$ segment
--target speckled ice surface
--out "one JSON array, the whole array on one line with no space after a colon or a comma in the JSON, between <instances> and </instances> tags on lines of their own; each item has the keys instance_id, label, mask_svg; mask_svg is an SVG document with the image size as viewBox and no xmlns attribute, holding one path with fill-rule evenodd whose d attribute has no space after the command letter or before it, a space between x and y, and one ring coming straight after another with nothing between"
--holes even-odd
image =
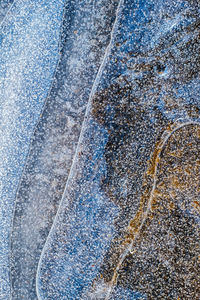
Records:
<instances>
[{"instance_id":1,"label":"speckled ice surface","mask_svg":"<svg viewBox=\"0 0 200 300\"><path fill-rule=\"evenodd\" d=\"M116 1L103 0L98 2L88 1L66 1L61 43L61 58L55 76L52 87L41 117L34 134L31 147L17 195L13 226L11 246L12 250L12 264L11 275L13 299L33 299L37 298L35 281L37 268L42 249L46 240L63 193L68 174L70 169L80 133L86 106L92 86L109 40L113 22L115 19Z\"/></svg>"},{"instance_id":2,"label":"speckled ice surface","mask_svg":"<svg viewBox=\"0 0 200 300\"><path fill-rule=\"evenodd\" d=\"M0 206L0 286L1 290L0 295L1 299L8 299L10 287L9 276L9 259L10 233L14 203L17 187L23 168L27 154L32 133L39 116L49 89L57 62L59 53L59 37L62 14L63 1L15 1L8 11L0 26L0 135L0 197L1 199Z\"/></svg>"},{"instance_id":3,"label":"speckled ice surface","mask_svg":"<svg viewBox=\"0 0 200 300\"><path fill-rule=\"evenodd\" d=\"M0 299L9 299L9 287L13 288L11 299L68 300L82 300L187 299L199 300L200 296L199 283L199 264L200 246L199 241L200 157L200 30L199 26L200 4L198 0L83 0L67 0L63 11L63 1L26 1L6 2L2 14L2 32L0 60L1 66L0 98L1 170L1 238ZM58 44L60 57L58 62Z\"/></svg>"},{"instance_id":4,"label":"speckled ice surface","mask_svg":"<svg viewBox=\"0 0 200 300\"><path fill-rule=\"evenodd\" d=\"M170 297L188 299L189 294L198 299L197 283L191 281L192 276L198 276L197 262L199 249L196 243L198 228L190 238L194 244L193 250L188 250L190 258L195 263L191 267L191 278L186 278L178 269L176 264L169 261L167 251L164 263L162 252L167 221L160 221L162 230L156 233L159 246L154 249L154 240L151 245L135 244L135 238L132 232L135 223L139 222L137 230L143 230L143 226L151 213L158 173L162 174L158 165L152 176L147 177L147 183L143 182L151 155L159 155L155 148L158 144L162 148L172 140L167 137L180 128L199 122L199 27L198 23L199 3L192 1L126 1L119 2L116 21L113 28L111 41L105 53L104 60L94 83L87 109L76 154L57 215L43 251L38 269L37 280L38 295L40 299L134 299L141 298L166 299ZM168 228L174 233L173 221L188 213L189 222L196 228L196 214L185 204L177 201L177 210L173 209L169 218ZM187 269L184 245L178 242L180 234L185 234L185 240L190 236L190 226L186 221L177 225L176 247L172 248L183 254L183 268ZM129 256L134 253L133 244L138 254L138 264L134 271L129 264ZM144 185L148 191L147 208L139 208L139 203L145 190ZM190 135L194 137L194 152L198 153L199 141L195 145L196 127L191 127ZM138 209L139 221L132 221ZM180 145L174 145L175 151L182 143L185 150L184 141L180 141ZM153 249L142 253L140 247ZM157 143L164 133L164 143ZM199 170L196 165L198 171L195 180L199 181ZM183 135L187 136L185 129L180 129ZM191 153L191 163L195 163L195 159ZM170 200L175 207L176 198ZM142 270L137 268L143 262ZM153 234L155 228L149 227ZM159 257L155 263L156 252ZM170 285L168 279L173 287L166 290ZM119 281L116 287L116 276ZM165 272L171 274L164 277ZM163 234L163 240L158 236ZM180 168L178 161L176 168ZM181 257L177 253L177 260ZM163 189L163 197L166 197Z\"/></svg>"},{"instance_id":5,"label":"speckled ice surface","mask_svg":"<svg viewBox=\"0 0 200 300\"><path fill-rule=\"evenodd\" d=\"M11 8L14 1L12 0L2 0L0 3L0 23L2 23L2 22L5 17L7 13Z\"/></svg>"}]
</instances>

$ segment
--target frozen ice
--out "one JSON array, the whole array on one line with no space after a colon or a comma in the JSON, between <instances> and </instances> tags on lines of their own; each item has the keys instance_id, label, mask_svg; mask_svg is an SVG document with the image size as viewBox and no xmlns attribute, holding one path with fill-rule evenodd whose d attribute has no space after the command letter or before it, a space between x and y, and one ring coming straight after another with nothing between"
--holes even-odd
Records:
<instances>
[{"instance_id":1,"label":"frozen ice","mask_svg":"<svg viewBox=\"0 0 200 300\"><path fill-rule=\"evenodd\" d=\"M31 138L35 125L39 117L50 86L59 55L59 47L60 21L62 17L62 11L63 1L28 1L24 2L19 0L14 2L1 24L0 34L1 38L0 45L0 62L1 66L0 73L0 167L0 196L1 200L0 207L0 271L1 299L8 299L10 290L9 274L10 234L15 197L18 185L28 151Z\"/></svg>"},{"instance_id":2,"label":"frozen ice","mask_svg":"<svg viewBox=\"0 0 200 300\"><path fill-rule=\"evenodd\" d=\"M110 39L110 33L115 16L116 1L108 1L102 0L97 2L89 1L66 1L61 38L61 57L55 75L51 90L47 98L45 106L39 121L35 130L26 164L16 198L16 202L11 243L12 253L12 265L11 274L13 299L36 299L36 287L35 283L37 267L41 253L62 196L77 144L91 88L102 60L107 45Z\"/></svg>"},{"instance_id":3,"label":"frozen ice","mask_svg":"<svg viewBox=\"0 0 200 300\"><path fill-rule=\"evenodd\" d=\"M6 16L6 15L9 11L11 8L14 1L15 0L2 0L0 3L0 24L1 24Z\"/></svg>"},{"instance_id":4,"label":"frozen ice","mask_svg":"<svg viewBox=\"0 0 200 300\"><path fill-rule=\"evenodd\" d=\"M167 212L171 218L161 220L161 230L155 220L150 233L146 233L145 218L150 222L149 214L153 207L151 202L157 185L157 176L163 176L159 166L151 169L151 163L165 160L156 149L157 144L161 150L169 143L170 147L179 147L187 150L181 135L187 140L191 133L195 154L191 154L191 165L195 164L195 158L198 153L199 143L196 139L199 121L199 44L198 40L199 32L198 21L199 5L191 1L120 1L110 44L105 53L104 60L94 83L87 109L78 146L59 209L41 256L37 276L38 295L40 299L111 299L127 299L129 288L132 299L153 297L166 299L169 284L164 276L166 267L170 260L170 256L165 259L162 253L167 224L174 235L174 221L183 216L182 223L177 223L177 251L184 251L184 245L178 242L183 231L186 239L195 245L189 251L189 255L194 257L191 274L187 288L182 287L180 281L184 280L175 263L168 267L169 278L175 282L174 291L169 290L169 296L184 298L188 290L196 298L197 285L192 286L192 276L197 275L197 260L196 243L198 228L191 237L188 222L196 224L195 213L188 213L191 208L186 209L187 201L179 198L173 198L169 201L170 208ZM142 222L137 226L145 232L152 244L142 240L135 245L133 229L135 222ZM146 190L151 193L149 200L145 198L147 210L142 206L142 197ZM137 265L134 264L134 250L138 253ZM182 257L184 267L189 268L186 257ZM156 234L159 248L153 238L151 232ZM199 197L193 191L193 200ZM178 208L172 208L176 199ZM180 142L175 145L174 135ZM194 187L198 182L192 177ZM199 181L199 170L196 175ZM158 264L158 272L154 271ZM169 167L171 162L166 159ZM192 199L189 191L188 198ZM155 252L151 253L151 246ZM139 218L135 220L134 215ZM104 234L101 225L103 224Z\"/></svg>"},{"instance_id":5,"label":"frozen ice","mask_svg":"<svg viewBox=\"0 0 200 300\"><path fill-rule=\"evenodd\" d=\"M0 299L78 300L182 299L199 299L199 261L200 249L199 245L200 153L200 39L199 24L200 2L196 0L90 0L17 1L1 1L0 8L0 119L0 197Z\"/></svg>"}]
</instances>

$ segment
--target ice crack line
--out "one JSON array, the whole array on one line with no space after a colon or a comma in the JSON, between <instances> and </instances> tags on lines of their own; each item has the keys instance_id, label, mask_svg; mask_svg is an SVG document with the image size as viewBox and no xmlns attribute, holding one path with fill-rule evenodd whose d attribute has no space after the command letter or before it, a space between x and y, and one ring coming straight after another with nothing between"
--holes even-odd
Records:
<instances>
[{"instance_id":1,"label":"ice crack line","mask_svg":"<svg viewBox=\"0 0 200 300\"><path fill-rule=\"evenodd\" d=\"M122 10L124 2L124 0L120 0L116 11L116 15L112 30L110 36L110 42L106 49L103 60L98 71L96 78L92 87L85 113L85 115L80 134L79 139L74 157L72 163L69 174L63 194L62 198L59 205L54 221L49 233L45 244L42 251L38 265L36 277L36 291L38 299L41 300L40 293L38 287L39 268L43 258L48 246L48 242L57 222L58 217L60 214L63 202L66 197L68 191L68 187L73 177L76 164L80 147L83 140L85 129L87 128L87 124L89 113L91 109L92 103L92 99L96 91L98 85L100 81L104 68L107 63L109 55L112 45L114 37L115 30L117 29L118 25L119 16Z\"/></svg>"}]
</instances>

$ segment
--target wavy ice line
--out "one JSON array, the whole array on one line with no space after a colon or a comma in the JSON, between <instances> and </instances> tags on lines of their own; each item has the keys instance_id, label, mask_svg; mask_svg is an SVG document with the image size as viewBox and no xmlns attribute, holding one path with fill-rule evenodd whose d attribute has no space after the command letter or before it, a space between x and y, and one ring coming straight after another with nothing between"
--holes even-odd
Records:
<instances>
[{"instance_id":1,"label":"wavy ice line","mask_svg":"<svg viewBox=\"0 0 200 300\"><path fill-rule=\"evenodd\" d=\"M62 15L62 19L60 27L60 36L58 42L58 56L56 65L49 89L42 108L40 114L40 115L35 125L35 128L32 134L28 151L26 157L23 170L19 181L18 186L15 197L15 200L17 196L22 182L22 180L26 171L25 167L27 163L30 152L32 148L33 139L39 123L40 121L41 116L42 116L44 111L54 83L55 75L57 71L61 58L60 50L62 49L62 42L61 44L62 36L62 26L64 18L65 12L65 7L64 7ZM15 214L16 208L16 200L15 202L13 211L12 222L11 228L13 228ZM9 243L11 246L12 235L12 233L9 239ZM15 5L13 4L18 0L14 0L14 1L11 6ZM10 273L10 283L11 281L11 271ZM12 7L10 7L9 12L11 8ZM12 296L12 292L11 290L11 294ZM0 27L2 25L1 23Z\"/></svg>"},{"instance_id":2,"label":"wavy ice line","mask_svg":"<svg viewBox=\"0 0 200 300\"><path fill-rule=\"evenodd\" d=\"M39 285L39 275L40 271L39 271L42 260L44 255L47 250L48 246L48 243L53 232L59 216L61 211L62 206L65 198L66 198L68 186L73 177L73 173L76 162L78 157L78 153L82 142L85 130L87 126L87 122L90 110L91 110L92 103L92 99L95 93L105 66L107 62L108 57L111 50L112 45L114 37L114 33L118 25L118 19L121 12L123 6L124 0L120 0L117 8L116 13L115 21L113 25L113 28L111 32L110 43L109 43L105 52L104 57L99 69L91 91L86 109L85 115L80 134L79 139L74 157L72 163L69 174L63 194L62 198L57 211L53 224L50 230L46 241L42 251L38 265L36 277L36 290L37 296L39 300L42 300L42 297L40 296Z\"/></svg>"}]
</instances>

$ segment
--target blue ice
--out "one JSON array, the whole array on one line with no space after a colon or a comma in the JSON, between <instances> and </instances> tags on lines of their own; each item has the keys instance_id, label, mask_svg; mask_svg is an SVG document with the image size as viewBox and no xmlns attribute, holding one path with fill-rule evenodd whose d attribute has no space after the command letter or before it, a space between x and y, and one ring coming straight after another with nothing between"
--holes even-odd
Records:
<instances>
[{"instance_id":1,"label":"blue ice","mask_svg":"<svg viewBox=\"0 0 200 300\"><path fill-rule=\"evenodd\" d=\"M11 6L1 24L0 31L0 200L1 198L0 207L0 299L9 299L10 292L9 273L9 245L10 233L15 196L25 162L34 128L37 122L50 87L59 56L59 47L60 27L62 19L63 6L64 0L38 1L32 0L26 1L22 0L18 0Z\"/></svg>"}]
</instances>

